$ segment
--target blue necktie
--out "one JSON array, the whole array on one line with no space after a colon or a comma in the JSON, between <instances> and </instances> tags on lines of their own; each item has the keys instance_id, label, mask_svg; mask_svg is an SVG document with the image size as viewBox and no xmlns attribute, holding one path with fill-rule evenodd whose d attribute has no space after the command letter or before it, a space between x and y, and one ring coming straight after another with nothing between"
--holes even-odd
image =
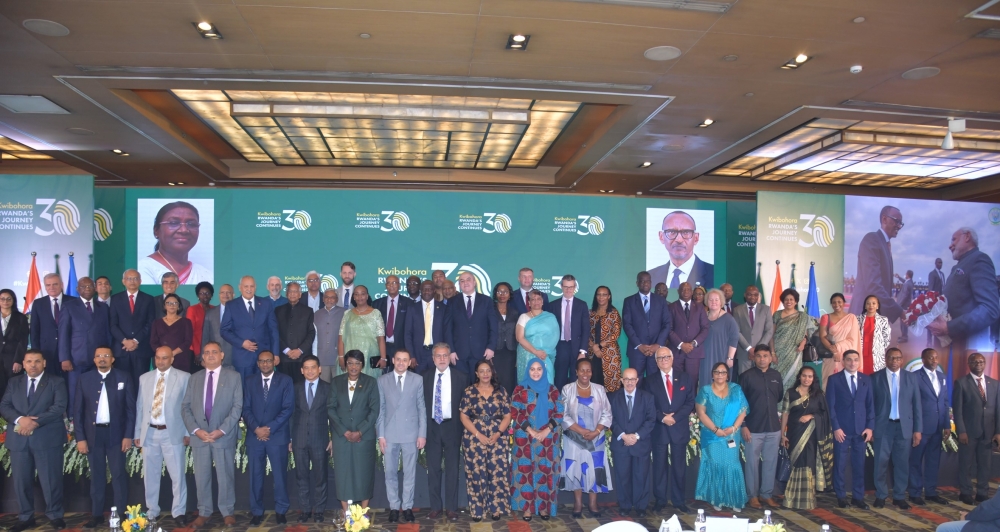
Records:
<instances>
[{"instance_id":1,"label":"blue necktie","mask_svg":"<svg viewBox=\"0 0 1000 532\"><path fill-rule=\"evenodd\" d=\"M898 405L898 388L897 373L891 373L892 377L891 382L891 405L890 420L899 420Z\"/></svg>"},{"instance_id":2,"label":"blue necktie","mask_svg":"<svg viewBox=\"0 0 1000 532\"><path fill-rule=\"evenodd\" d=\"M254 322L255 316L255 312L254 307L252 301L248 304L248 312L252 325Z\"/></svg>"},{"instance_id":3,"label":"blue necktie","mask_svg":"<svg viewBox=\"0 0 1000 532\"><path fill-rule=\"evenodd\" d=\"M856 376L852 375L851 378L851 392L853 397L856 393L856 384L855 380Z\"/></svg>"},{"instance_id":4,"label":"blue necktie","mask_svg":"<svg viewBox=\"0 0 1000 532\"><path fill-rule=\"evenodd\" d=\"M440 425L443 421L442 386L442 379L443 373L439 372L435 388L433 404L433 420Z\"/></svg>"},{"instance_id":5,"label":"blue necktie","mask_svg":"<svg viewBox=\"0 0 1000 532\"><path fill-rule=\"evenodd\" d=\"M307 397L307 404L310 410L312 405L314 397L314 390L313 392L314 383L310 382Z\"/></svg>"},{"instance_id":6,"label":"blue necktie","mask_svg":"<svg viewBox=\"0 0 1000 532\"><path fill-rule=\"evenodd\" d=\"M670 283L669 288L671 289L675 289L679 288L680 280L680 276L682 272L679 268L676 268L673 273Z\"/></svg>"}]
</instances>

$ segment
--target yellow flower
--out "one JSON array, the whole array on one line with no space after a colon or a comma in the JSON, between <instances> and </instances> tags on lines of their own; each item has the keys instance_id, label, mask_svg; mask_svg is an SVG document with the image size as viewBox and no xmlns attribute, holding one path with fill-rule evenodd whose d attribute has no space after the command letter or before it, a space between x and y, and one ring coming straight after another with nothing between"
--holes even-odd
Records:
<instances>
[{"instance_id":1,"label":"yellow flower","mask_svg":"<svg viewBox=\"0 0 1000 532\"><path fill-rule=\"evenodd\" d=\"M141 513L141 504L135 504L137 505L128 506L126 509L126 513L129 517L133 518L137 516Z\"/></svg>"}]
</instances>

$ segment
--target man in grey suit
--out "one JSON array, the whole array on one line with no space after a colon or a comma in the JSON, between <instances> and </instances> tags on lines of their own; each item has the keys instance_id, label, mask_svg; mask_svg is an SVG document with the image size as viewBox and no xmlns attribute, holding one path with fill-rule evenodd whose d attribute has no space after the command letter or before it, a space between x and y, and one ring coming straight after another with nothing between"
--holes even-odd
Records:
<instances>
[{"instance_id":1,"label":"man in grey suit","mask_svg":"<svg viewBox=\"0 0 1000 532\"><path fill-rule=\"evenodd\" d=\"M946 278L942 270L943 262L941 258L935 258L935 267L928 275L928 291L932 291L938 294L942 294ZM927 347L934 347L933 342L933 334L928 329L927 334Z\"/></svg>"},{"instance_id":2,"label":"man in grey suit","mask_svg":"<svg viewBox=\"0 0 1000 532\"><path fill-rule=\"evenodd\" d=\"M320 379L321 366L315 355L305 355L302 360L301 371L305 382L295 385L294 392L295 405L291 420L291 442L290 449L296 456L296 478L299 491L298 501L301 511L298 522L305 523L312 517L316 523L322 523L324 519L323 512L327 502L328 470L328 454L332 452L329 418L327 411L327 400L330 396L331 384ZM335 291L329 290L336 299Z\"/></svg>"},{"instance_id":3,"label":"man in grey suit","mask_svg":"<svg viewBox=\"0 0 1000 532\"><path fill-rule=\"evenodd\" d=\"M397 522L402 509L404 521L413 522L415 518L412 512L417 454L426 444L426 413L422 378L417 374L408 371L411 355L405 350L397 350L393 357L394 371L379 377L380 407L376 428L379 445L387 464L396 464L402 455L404 484L400 498L397 469L393 467L385 467L385 478L387 494L390 506L388 522Z\"/></svg>"},{"instance_id":4,"label":"man in grey suit","mask_svg":"<svg viewBox=\"0 0 1000 532\"><path fill-rule=\"evenodd\" d=\"M202 336L202 348L210 342L218 343L221 347L224 355L223 362L223 366L232 368L232 350L231 346L221 335L220 326L225 310L225 305L233 299L235 291L233 287L228 284L223 284L219 290L219 298L220 304L206 311Z\"/></svg>"},{"instance_id":5,"label":"man in grey suit","mask_svg":"<svg viewBox=\"0 0 1000 532\"><path fill-rule=\"evenodd\" d=\"M908 309L911 304L914 290L913 277L913 270L907 270L905 278L899 278L898 273L897 276L902 282L901 288L896 296L896 300L902 309ZM908 343L908 328L904 320L900 320L901 337L898 340L899 343Z\"/></svg>"},{"instance_id":6,"label":"man in grey suit","mask_svg":"<svg viewBox=\"0 0 1000 532\"><path fill-rule=\"evenodd\" d=\"M922 435L923 421L919 383L915 374L902 369L903 355L897 347L891 347L885 353L885 368L871 375L875 415L874 434L875 469L874 476L876 491L875 508L883 508L888 494L887 481L889 461L893 463L893 504L904 511L910 508L905 498L908 481L910 449L920 444Z\"/></svg>"},{"instance_id":7,"label":"man in grey suit","mask_svg":"<svg viewBox=\"0 0 1000 532\"><path fill-rule=\"evenodd\" d=\"M773 324L771 310L769 306L761 302L759 289L752 285L746 288L744 292L745 304L734 307L732 315L738 324L740 333L736 355L738 366L737 374L742 374L753 366L751 359L755 346L762 344L769 345L773 335Z\"/></svg>"},{"instance_id":8,"label":"man in grey suit","mask_svg":"<svg viewBox=\"0 0 1000 532\"><path fill-rule=\"evenodd\" d=\"M337 374L337 369L343 354L338 352L339 330L346 310L337 304L338 300L337 291L333 289L327 289L323 294L323 306L314 312L314 324L316 339L316 350L315 354L318 358L321 368L320 378L327 383L331 382L333 377Z\"/></svg>"},{"instance_id":9,"label":"man in grey suit","mask_svg":"<svg viewBox=\"0 0 1000 532\"><path fill-rule=\"evenodd\" d=\"M986 364L985 357L977 352L968 356L969 374L955 381L953 389L952 408L958 438L959 472L960 501L970 505L987 500L991 467L991 442L1000 445L1000 409L998 405L1000 386L996 380L984 375ZM977 486L975 500L972 494L973 490L972 479L974 473L977 479Z\"/></svg>"},{"instance_id":10,"label":"man in grey suit","mask_svg":"<svg viewBox=\"0 0 1000 532\"><path fill-rule=\"evenodd\" d=\"M166 272L161 278L161 286L163 293L155 297L153 306L154 314L154 319L161 319L165 316L166 312L163 305L166 294L175 294L179 283L177 274L172 272ZM180 316L185 316L187 310L191 305L190 301L185 298L180 298L182 305L178 312Z\"/></svg>"},{"instance_id":11,"label":"man in grey suit","mask_svg":"<svg viewBox=\"0 0 1000 532\"><path fill-rule=\"evenodd\" d=\"M162 346L156 349L154 357L155 371L147 372L140 377L139 390L136 402L136 418L139 422L135 426L133 445L142 449L144 473L145 499L148 518L156 520L160 513L160 497L161 473L164 461L171 480L173 496L171 514L180 528L187 524L187 487L185 471L185 448L189 443L189 436L182 419L181 406L187 390L190 377L189 373L172 367L174 356L170 347Z\"/></svg>"},{"instance_id":12,"label":"man in grey suit","mask_svg":"<svg viewBox=\"0 0 1000 532\"><path fill-rule=\"evenodd\" d=\"M186 429L193 436L190 440L192 450L197 491L199 516L192 522L192 528L200 528L206 524L213 511L212 482L212 468L214 460L218 482L218 504L226 526L233 526L236 522L233 515L235 504L234 471L235 450L239 433L238 423L243 409L243 378L235 370L222 367L223 354L219 343L211 342L204 346L202 357L203 370L192 375L182 403L181 412Z\"/></svg>"}]
</instances>

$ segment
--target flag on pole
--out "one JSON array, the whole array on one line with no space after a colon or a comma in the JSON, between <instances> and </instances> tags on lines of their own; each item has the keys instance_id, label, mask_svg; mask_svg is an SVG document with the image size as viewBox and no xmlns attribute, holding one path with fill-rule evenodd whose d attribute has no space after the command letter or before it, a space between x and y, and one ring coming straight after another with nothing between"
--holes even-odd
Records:
<instances>
[{"instance_id":1,"label":"flag on pole","mask_svg":"<svg viewBox=\"0 0 1000 532\"><path fill-rule=\"evenodd\" d=\"M77 291L77 277L74 259L74 252L69 252L69 272L67 282L66 294L77 298L79 295Z\"/></svg>"},{"instance_id":2,"label":"flag on pole","mask_svg":"<svg viewBox=\"0 0 1000 532\"><path fill-rule=\"evenodd\" d=\"M790 284L789 288L794 289L796 289L795 274L796 264L793 263L791 266L790 280Z\"/></svg>"},{"instance_id":3,"label":"flag on pole","mask_svg":"<svg viewBox=\"0 0 1000 532\"><path fill-rule=\"evenodd\" d=\"M761 278L761 269L762 263L758 261L756 271L756 276L754 284L757 288L760 293L760 301L766 300L763 284Z\"/></svg>"},{"instance_id":4,"label":"flag on pole","mask_svg":"<svg viewBox=\"0 0 1000 532\"><path fill-rule=\"evenodd\" d=\"M782 307L781 300L781 294L783 290L780 273L780 261L776 260L776 269L775 278L770 301L770 305L772 313L780 311Z\"/></svg>"},{"instance_id":5,"label":"flag on pole","mask_svg":"<svg viewBox=\"0 0 1000 532\"><path fill-rule=\"evenodd\" d=\"M815 268L815 262L810 262L809 279L809 285L806 304L806 308L807 314L815 318L820 318L820 311L818 299L818 291L816 283Z\"/></svg>"},{"instance_id":6,"label":"flag on pole","mask_svg":"<svg viewBox=\"0 0 1000 532\"><path fill-rule=\"evenodd\" d=\"M42 287L38 272L36 265L36 252L32 252L32 260L30 269L28 273L28 283L25 295L25 302L22 313L28 314L30 310L30 307L34 300L41 296Z\"/></svg>"}]
</instances>

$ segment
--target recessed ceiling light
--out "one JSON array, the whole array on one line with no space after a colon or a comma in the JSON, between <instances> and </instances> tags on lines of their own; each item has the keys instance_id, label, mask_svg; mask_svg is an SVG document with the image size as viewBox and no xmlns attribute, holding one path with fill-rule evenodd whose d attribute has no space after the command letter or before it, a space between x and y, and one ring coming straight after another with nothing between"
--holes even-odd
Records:
<instances>
[{"instance_id":1,"label":"recessed ceiling light","mask_svg":"<svg viewBox=\"0 0 1000 532\"><path fill-rule=\"evenodd\" d=\"M505 49L521 51L525 51L531 36L522 34L510 34Z\"/></svg>"},{"instance_id":2,"label":"recessed ceiling light","mask_svg":"<svg viewBox=\"0 0 1000 532\"><path fill-rule=\"evenodd\" d=\"M902 74L902 78L908 80L917 80L929 78L937 75L941 72L940 68L934 67L918 67L907 71Z\"/></svg>"},{"instance_id":3,"label":"recessed ceiling light","mask_svg":"<svg viewBox=\"0 0 1000 532\"><path fill-rule=\"evenodd\" d=\"M859 16L853 19L854 24L855 23L862 23L866 21L866 18L863 16Z\"/></svg>"},{"instance_id":4,"label":"recessed ceiling light","mask_svg":"<svg viewBox=\"0 0 1000 532\"><path fill-rule=\"evenodd\" d=\"M654 61L666 61L678 58L682 53L679 48L672 46L658 46L647 49L643 54L645 58Z\"/></svg>"},{"instance_id":5,"label":"recessed ceiling light","mask_svg":"<svg viewBox=\"0 0 1000 532\"><path fill-rule=\"evenodd\" d=\"M780 68L788 70L799 68L798 67L802 64L811 59L811 57L805 54L800 53L800 54L793 58L785 62Z\"/></svg>"},{"instance_id":6,"label":"recessed ceiling light","mask_svg":"<svg viewBox=\"0 0 1000 532\"><path fill-rule=\"evenodd\" d=\"M744 97L753 97L754 95L754 93L752 92L748 92L744 94Z\"/></svg>"},{"instance_id":7,"label":"recessed ceiling light","mask_svg":"<svg viewBox=\"0 0 1000 532\"><path fill-rule=\"evenodd\" d=\"M184 182L179 182L176 184L180 185L184 185Z\"/></svg>"},{"instance_id":8,"label":"recessed ceiling light","mask_svg":"<svg viewBox=\"0 0 1000 532\"><path fill-rule=\"evenodd\" d=\"M800 64L806 62L809 58L810 57L804 54L800 54L795 57L795 62Z\"/></svg>"},{"instance_id":9,"label":"recessed ceiling light","mask_svg":"<svg viewBox=\"0 0 1000 532\"><path fill-rule=\"evenodd\" d=\"M862 65L853 65L855 66L851 66L849 70L851 74L856 74L861 73L863 69Z\"/></svg>"},{"instance_id":10,"label":"recessed ceiling light","mask_svg":"<svg viewBox=\"0 0 1000 532\"><path fill-rule=\"evenodd\" d=\"M363 39L367 39L371 38L371 34L367 33L363 33L359 34L359 37Z\"/></svg>"},{"instance_id":11,"label":"recessed ceiling light","mask_svg":"<svg viewBox=\"0 0 1000 532\"><path fill-rule=\"evenodd\" d=\"M198 28L204 31L211 31L212 29L212 24L207 22L202 22L198 23Z\"/></svg>"},{"instance_id":12,"label":"recessed ceiling light","mask_svg":"<svg viewBox=\"0 0 1000 532\"><path fill-rule=\"evenodd\" d=\"M522 43L527 39L524 35L517 34L512 37L512 38L515 42Z\"/></svg>"},{"instance_id":13,"label":"recessed ceiling light","mask_svg":"<svg viewBox=\"0 0 1000 532\"><path fill-rule=\"evenodd\" d=\"M642 163L637 167L640 168L647 168L653 165L653 163L648 161Z\"/></svg>"},{"instance_id":14,"label":"recessed ceiling light","mask_svg":"<svg viewBox=\"0 0 1000 532\"><path fill-rule=\"evenodd\" d=\"M123 150L118 149L113 149L112 152L118 154L124 153L121 151Z\"/></svg>"},{"instance_id":15,"label":"recessed ceiling light","mask_svg":"<svg viewBox=\"0 0 1000 532\"><path fill-rule=\"evenodd\" d=\"M607 191L603 189L598 190L602 193L606 193Z\"/></svg>"},{"instance_id":16,"label":"recessed ceiling light","mask_svg":"<svg viewBox=\"0 0 1000 532\"><path fill-rule=\"evenodd\" d=\"M221 40L223 37L216 26L210 22L203 21L201 22L192 22L193 25L203 38L217 40Z\"/></svg>"},{"instance_id":17,"label":"recessed ceiling light","mask_svg":"<svg viewBox=\"0 0 1000 532\"><path fill-rule=\"evenodd\" d=\"M57 22L41 19L27 19L22 22L23 27L34 33L46 36L55 37L62 37L67 35L71 32L67 27Z\"/></svg>"},{"instance_id":18,"label":"recessed ceiling light","mask_svg":"<svg viewBox=\"0 0 1000 532\"><path fill-rule=\"evenodd\" d=\"M173 182L168 182L168 185L170 186L174 186L177 185Z\"/></svg>"},{"instance_id":19,"label":"recessed ceiling light","mask_svg":"<svg viewBox=\"0 0 1000 532\"><path fill-rule=\"evenodd\" d=\"M0 95L0 105L13 113L28 114L69 114L69 112L50 100L43 96L35 95Z\"/></svg>"},{"instance_id":20,"label":"recessed ceiling light","mask_svg":"<svg viewBox=\"0 0 1000 532\"><path fill-rule=\"evenodd\" d=\"M698 125L698 127L704 128L709 126L713 124L714 120L710 118L706 118L703 122Z\"/></svg>"},{"instance_id":21,"label":"recessed ceiling light","mask_svg":"<svg viewBox=\"0 0 1000 532\"><path fill-rule=\"evenodd\" d=\"M738 60L738 55L732 54L724 56L723 56L722 60L729 62L733 62Z\"/></svg>"}]
</instances>

